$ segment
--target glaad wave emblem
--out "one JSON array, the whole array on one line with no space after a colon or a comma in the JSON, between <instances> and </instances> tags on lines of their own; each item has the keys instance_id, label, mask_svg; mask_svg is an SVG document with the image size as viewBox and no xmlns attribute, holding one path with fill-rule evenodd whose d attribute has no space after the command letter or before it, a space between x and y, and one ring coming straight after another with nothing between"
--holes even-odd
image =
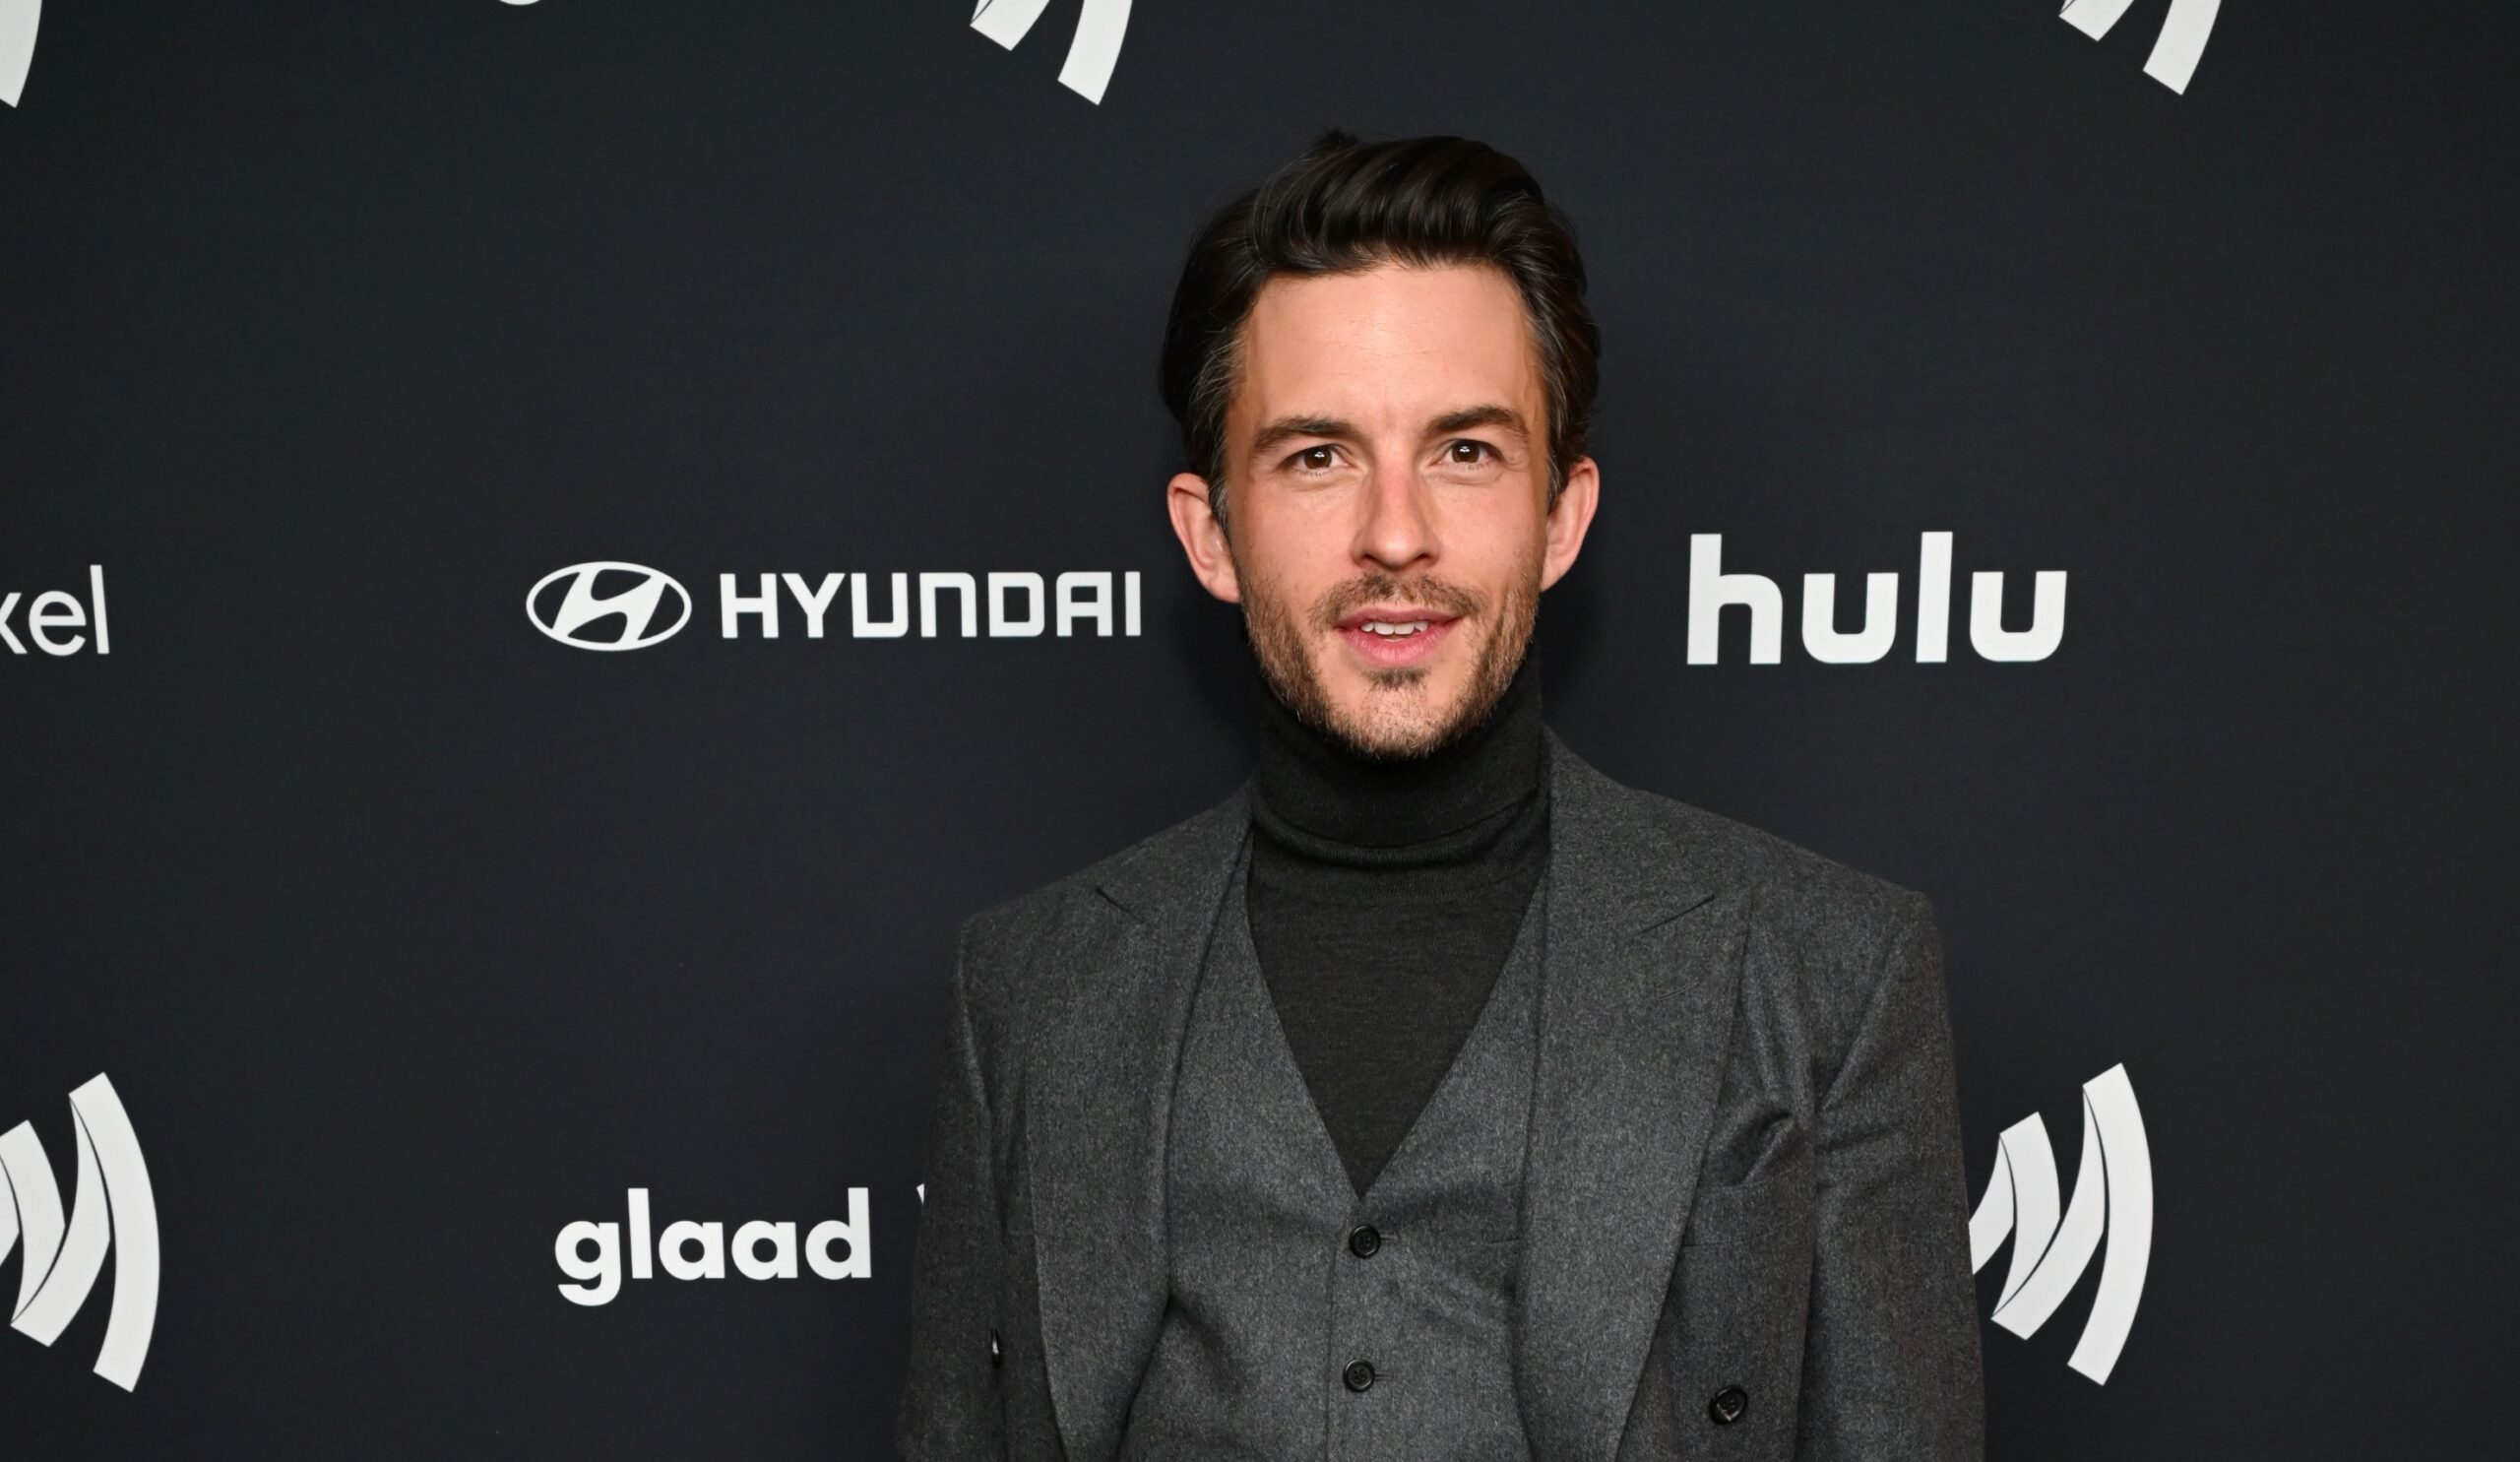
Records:
<instances>
[{"instance_id":1,"label":"glaad wave emblem","mask_svg":"<svg viewBox=\"0 0 2520 1462\"><path fill-rule=\"evenodd\" d=\"M47 1346L53 1344L90 1296L109 1248L115 1253L114 1291L95 1372L130 1392L136 1387L153 1336L158 1295L160 1258L157 1215L149 1173L124 1108L108 1077L100 1073L69 1095L76 1123L78 1167L75 1204L65 1225L54 1170L32 1126L24 1121L0 1136L0 1261L4 1261L23 1236L25 1246L12 1327Z\"/></svg>"},{"instance_id":2,"label":"glaad wave emblem","mask_svg":"<svg viewBox=\"0 0 2520 1462\"><path fill-rule=\"evenodd\" d=\"M14 107L19 104L31 66L37 36L42 0L0 0L0 101Z\"/></svg>"},{"instance_id":3,"label":"glaad wave emblem","mask_svg":"<svg viewBox=\"0 0 2520 1462\"><path fill-rule=\"evenodd\" d=\"M2105 1385L2129 1334L2146 1277L2153 1231L2154 1192L2145 1126L2122 1062L2084 1084L2082 1160L2070 1206L2060 1213L2057 1166L2044 1123L2037 1113L2003 1131L1987 1189L1969 1223L1973 1273L1983 1270L2009 1236L2013 1245L2012 1260L1991 1319L2026 1340L2048 1319L2088 1266L2106 1232L2107 1250L2092 1310L2068 1366Z\"/></svg>"},{"instance_id":4,"label":"glaad wave emblem","mask_svg":"<svg viewBox=\"0 0 2520 1462\"><path fill-rule=\"evenodd\" d=\"M2176 94L2183 95L2199 62L2218 15L2220 0L2172 0L2170 11L2143 70ZM2133 0L2066 0L2059 17L2093 39L2103 38L2131 5Z\"/></svg>"},{"instance_id":5,"label":"glaad wave emblem","mask_svg":"<svg viewBox=\"0 0 2520 1462\"><path fill-rule=\"evenodd\" d=\"M1060 83L1099 106L1118 60L1130 13L1131 0L1084 0L1082 14L1059 77ZM1010 51L1015 48L1046 9L1050 0L979 0L971 27Z\"/></svg>"}]
</instances>

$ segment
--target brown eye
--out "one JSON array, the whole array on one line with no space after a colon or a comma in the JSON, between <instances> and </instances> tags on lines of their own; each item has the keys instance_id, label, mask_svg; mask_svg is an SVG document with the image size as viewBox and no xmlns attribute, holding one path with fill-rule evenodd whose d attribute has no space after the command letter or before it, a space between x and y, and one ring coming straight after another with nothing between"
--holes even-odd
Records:
<instances>
[{"instance_id":1,"label":"brown eye","mask_svg":"<svg viewBox=\"0 0 2520 1462\"><path fill-rule=\"evenodd\" d=\"M1479 465L1490 450L1485 443L1464 440L1451 444L1448 454L1450 461L1457 465Z\"/></svg>"},{"instance_id":2,"label":"brown eye","mask_svg":"<svg viewBox=\"0 0 2520 1462\"><path fill-rule=\"evenodd\" d=\"M1297 464L1307 471L1326 471L1335 464L1335 449L1322 446L1304 450L1297 454Z\"/></svg>"}]
</instances>

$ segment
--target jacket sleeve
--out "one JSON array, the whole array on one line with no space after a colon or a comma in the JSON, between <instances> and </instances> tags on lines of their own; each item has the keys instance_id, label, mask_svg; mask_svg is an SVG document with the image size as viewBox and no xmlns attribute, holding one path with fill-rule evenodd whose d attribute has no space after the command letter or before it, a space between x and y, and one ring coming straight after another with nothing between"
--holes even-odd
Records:
<instances>
[{"instance_id":1,"label":"jacket sleeve","mask_svg":"<svg viewBox=\"0 0 2520 1462\"><path fill-rule=\"evenodd\" d=\"M1005 1455L995 1324L1001 1244L992 1164L991 1116L973 1029L967 966L973 930L967 923L957 943L938 1090L929 1130L921 1211L914 1263L909 1369L898 1426L899 1454L910 1462L967 1462Z\"/></svg>"},{"instance_id":2,"label":"jacket sleeve","mask_svg":"<svg viewBox=\"0 0 2520 1462\"><path fill-rule=\"evenodd\" d=\"M1950 1029L1942 982L1940 942L1930 904L1914 894L1883 954L1880 973L1842 1064L1819 1101L1814 1271L1796 1456L1803 1462L1887 1458L1975 1462L1984 1456L1983 1383Z\"/></svg>"}]
</instances>

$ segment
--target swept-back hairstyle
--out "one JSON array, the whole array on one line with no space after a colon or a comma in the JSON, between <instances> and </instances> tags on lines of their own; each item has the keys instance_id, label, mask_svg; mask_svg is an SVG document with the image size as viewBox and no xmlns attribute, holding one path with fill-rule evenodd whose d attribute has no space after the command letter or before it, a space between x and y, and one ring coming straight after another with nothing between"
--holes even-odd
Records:
<instances>
[{"instance_id":1,"label":"swept-back hairstyle","mask_svg":"<svg viewBox=\"0 0 2520 1462\"><path fill-rule=\"evenodd\" d=\"M1225 516L1225 417L1236 386L1241 329L1261 288L1272 277L1354 273L1389 262L1413 266L1486 265L1502 270L1520 292L1535 339L1546 400L1551 502L1563 487L1567 470L1585 451L1598 386L1599 331L1584 298L1587 278L1570 225L1523 164L1483 143L1441 135L1366 144L1334 129L1251 192L1228 204L1203 224L1194 238L1171 305L1160 367L1165 400L1181 426L1187 461L1208 479L1219 518Z\"/></svg>"}]
</instances>

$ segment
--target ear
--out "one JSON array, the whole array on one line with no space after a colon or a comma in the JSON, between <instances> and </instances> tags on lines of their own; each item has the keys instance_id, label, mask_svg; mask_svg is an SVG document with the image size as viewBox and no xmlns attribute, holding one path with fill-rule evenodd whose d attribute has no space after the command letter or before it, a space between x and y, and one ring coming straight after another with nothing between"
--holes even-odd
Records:
<instances>
[{"instance_id":1,"label":"ear","mask_svg":"<svg viewBox=\"0 0 2520 1462\"><path fill-rule=\"evenodd\" d=\"M1542 589L1553 586L1574 564L1599 503L1599 474L1597 464L1588 456L1577 459L1568 469L1565 485L1547 512Z\"/></svg>"},{"instance_id":2,"label":"ear","mask_svg":"<svg viewBox=\"0 0 2520 1462\"><path fill-rule=\"evenodd\" d=\"M1174 476L1167 484L1166 506L1170 521L1195 576L1212 596L1228 604L1240 603L1238 579L1227 535L1213 508L1209 481L1199 476L1185 473Z\"/></svg>"}]
</instances>

